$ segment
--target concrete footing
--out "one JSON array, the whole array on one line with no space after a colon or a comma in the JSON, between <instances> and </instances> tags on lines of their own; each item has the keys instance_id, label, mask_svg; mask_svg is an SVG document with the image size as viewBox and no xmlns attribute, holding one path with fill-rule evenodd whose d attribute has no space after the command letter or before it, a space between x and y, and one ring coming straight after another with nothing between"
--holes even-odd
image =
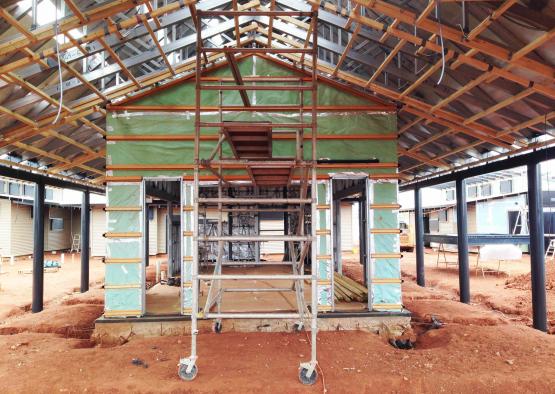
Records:
<instances>
[{"instance_id":1,"label":"concrete footing","mask_svg":"<svg viewBox=\"0 0 555 394\"><path fill-rule=\"evenodd\" d=\"M169 336L190 335L190 318L186 316L147 316L139 318L109 318L101 317L95 323L95 328L92 339L98 344L115 344L125 342L132 337L146 337ZM350 312L346 313L336 312L322 314L318 321L318 327L320 331L360 330L370 332L378 332L386 327L389 332L394 335L401 335L406 329L410 328L410 311L400 312ZM222 323L222 332L293 332L296 320L292 319L224 319ZM212 331L214 321L210 319L198 319L199 333L206 333Z\"/></svg>"}]
</instances>

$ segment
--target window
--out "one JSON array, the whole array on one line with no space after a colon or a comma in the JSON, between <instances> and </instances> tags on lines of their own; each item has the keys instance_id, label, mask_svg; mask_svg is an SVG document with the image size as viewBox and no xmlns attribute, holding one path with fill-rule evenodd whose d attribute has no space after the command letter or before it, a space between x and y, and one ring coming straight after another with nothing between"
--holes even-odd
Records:
<instances>
[{"instance_id":1,"label":"window","mask_svg":"<svg viewBox=\"0 0 555 394\"><path fill-rule=\"evenodd\" d=\"M8 193L11 195L17 196L21 194L21 185L18 183L14 183L10 182L9 185L9 189Z\"/></svg>"},{"instance_id":2,"label":"window","mask_svg":"<svg viewBox=\"0 0 555 394\"><path fill-rule=\"evenodd\" d=\"M54 198L54 193L53 189L47 188L45 190L45 200L53 200Z\"/></svg>"},{"instance_id":3,"label":"window","mask_svg":"<svg viewBox=\"0 0 555 394\"><path fill-rule=\"evenodd\" d=\"M478 187L476 186L470 186L468 189L468 197L473 198L477 197L478 193Z\"/></svg>"},{"instance_id":4,"label":"window","mask_svg":"<svg viewBox=\"0 0 555 394\"><path fill-rule=\"evenodd\" d=\"M451 201L455 200L455 190L453 189L451 189L446 191L446 199L447 201Z\"/></svg>"},{"instance_id":5,"label":"window","mask_svg":"<svg viewBox=\"0 0 555 394\"><path fill-rule=\"evenodd\" d=\"M23 194L26 196L33 197L34 195L34 189L35 189L33 185L24 185L23 188Z\"/></svg>"},{"instance_id":6,"label":"window","mask_svg":"<svg viewBox=\"0 0 555 394\"><path fill-rule=\"evenodd\" d=\"M502 180L500 183L500 192L504 194L507 193L511 193L512 191L512 180L508 179L510 180Z\"/></svg>"},{"instance_id":7,"label":"window","mask_svg":"<svg viewBox=\"0 0 555 394\"><path fill-rule=\"evenodd\" d=\"M484 196L490 196L491 194L491 184L488 183L481 186L481 195Z\"/></svg>"},{"instance_id":8,"label":"window","mask_svg":"<svg viewBox=\"0 0 555 394\"><path fill-rule=\"evenodd\" d=\"M53 231L62 231L64 228L64 222L63 218L51 218L50 221L50 230Z\"/></svg>"},{"instance_id":9,"label":"window","mask_svg":"<svg viewBox=\"0 0 555 394\"><path fill-rule=\"evenodd\" d=\"M4 181L0 181L0 193L5 193L5 188L6 182Z\"/></svg>"},{"instance_id":10,"label":"window","mask_svg":"<svg viewBox=\"0 0 555 394\"><path fill-rule=\"evenodd\" d=\"M447 222L448 220L448 211L445 209L438 212L438 217L440 222Z\"/></svg>"}]
</instances>

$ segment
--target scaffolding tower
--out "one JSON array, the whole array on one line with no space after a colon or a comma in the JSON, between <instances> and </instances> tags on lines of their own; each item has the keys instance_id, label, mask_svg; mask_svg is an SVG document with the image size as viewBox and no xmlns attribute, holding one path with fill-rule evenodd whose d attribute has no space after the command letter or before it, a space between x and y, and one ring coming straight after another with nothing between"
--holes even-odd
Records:
<instances>
[{"instance_id":1,"label":"scaffolding tower","mask_svg":"<svg viewBox=\"0 0 555 394\"><path fill-rule=\"evenodd\" d=\"M299 380L305 384L312 384L317 380L316 337L317 333L318 293L316 254L317 229L314 221L317 211L317 158L316 154L317 128L317 11L306 12L290 11L205 11L197 10L196 79L194 157L193 181L184 181L182 197L182 231L184 238L182 250L182 304L187 311L190 301L191 327L191 352L189 357L180 359L178 374L184 380L193 380L197 373L197 318L214 319L214 328L217 333L222 329L222 319L295 319L297 329L302 329L305 320L310 320L311 340L311 359L299 365ZM203 18L223 17L236 18L246 14L261 17L311 18L311 35L303 48L272 47L269 39L267 47L241 47L238 36L236 46L204 47L201 29ZM291 267L291 273L225 274L222 270L225 258L224 244L228 243L230 252L232 243L255 243L257 252L261 242L280 241L287 243L288 254L281 264ZM247 91L298 91L299 105L286 105L288 111L298 111L299 122L225 122L222 109L224 92L231 91L239 92L243 106L237 106L237 111L252 111L269 112L283 109L284 106L254 105L250 101ZM272 235L223 233L223 213L246 211L253 212L276 211L298 214L294 234ZM242 76L235 56L240 54L297 54L303 67L307 55L312 57L311 76ZM223 294L231 292L271 292L277 295L286 291L295 292L296 310L291 312L221 312ZM246 169L255 195L224 196L224 191L239 186L225 177L224 169ZM223 53L231 70L232 77L202 77L202 71L210 53ZM272 157L272 137L278 134L295 132L295 157ZM217 207L218 217L216 235L199 235L199 209L208 206ZM219 122L207 122L202 120L201 91L217 91ZM200 273L199 243L217 243L217 255L212 273ZM225 287L227 281L246 281L250 280L289 281L292 287L279 288ZM201 170L208 171L217 178L218 197L199 197ZM218 129L217 143L206 160L200 157L202 136L204 128ZM298 195L294 197L284 196L279 199L263 191L280 186L290 186L295 177L300 177ZM311 130L311 160L304 160L304 129ZM209 288L204 308L200 308L199 291L201 282L206 282ZM305 298L304 281L310 283L311 292L310 309ZM226 141L231 148L234 157L223 157L222 145ZM305 275L305 262L310 251L311 270ZM305 107L304 92L310 92L310 108ZM250 265L259 264L258 257Z\"/></svg>"}]
</instances>

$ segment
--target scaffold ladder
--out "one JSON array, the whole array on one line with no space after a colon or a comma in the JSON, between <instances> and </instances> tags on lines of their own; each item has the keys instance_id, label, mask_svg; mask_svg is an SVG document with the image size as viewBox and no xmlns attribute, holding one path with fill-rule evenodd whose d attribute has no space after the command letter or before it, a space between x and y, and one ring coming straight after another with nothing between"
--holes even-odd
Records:
<instances>
[{"instance_id":1,"label":"scaffold ladder","mask_svg":"<svg viewBox=\"0 0 555 394\"><path fill-rule=\"evenodd\" d=\"M318 308L317 241L317 230L314 222L317 214L317 194L316 149L317 123L316 119L317 97L317 10L309 12L289 11L249 11L252 15L274 17L311 17L312 47L287 49L270 47L266 48L251 48L227 46L223 48L204 47L201 30L197 28L194 167L193 180L183 180L182 207L183 258L182 275L182 311L191 315L191 352L189 357L180 359L178 373L183 380L193 380L197 373L197 352L198 318L214 319L215 332L219 332L222 327L222 319L295 319L298 330L304 326L304 321L310 319L311 341L311 359L299 365L299 380L305 384L314 384L317 378L316 340ZM230 125L223 117L223 91L240 91L244 107L252 106L246 93L250 90L284 90L299 91L299 123L241 122L232 122L235 130L260 133L259 138L269 138L269 153L259 152L255 155L248 153L250 148L239 150L234 145ZM288 262L280 262L291 267L291 273L233 274L223 273L224 243L251 242L257 245L269 241L277 241L288 243L294 251L297 244L299 253L292 253ZM311 78L275 77L264 77L270 81L284 84L277 86L246 83L242 79L235 58L238 53L245 54L296 53L312 55L312 74ZM299 222L294 234L279 235L223 234L223 211L228 212L243 205L254 211L260 211L267 207L298 210ZM295 291L296 310L289 312L222 312L222 299L225 293L240 292L280 292ZM299 197L275 198L257 194L253 197L232 198L223 194L224 186L231 188L231 181L226 180L223 170L224 165L239 166L245 168L255 186L273 187L285 179L285 185L290 185L295 170L299 170L301 174ZM234 78L202 78L202 62L207 60L206 53L223 52ZM271 154L271 139L273 134L285 130L296 135L296 155L291 158L273 158ZM201 90L217 91L219 95L219 120L207 122L201 120ZM217 205L218 215L217 235L199 233L199 208ZM211 273L199 273L199 243L217 243L218 249L215 265ZM215 128L219 130L218 142L207 159L200 159L201 132L202 128ZM199 193L201 168L209 171L217 178L218 198L200 197ZM225 287L229 281L289 281L292 287L255 288L251 287ZM219 16L233 17L242 15L243 11L197 11L197 26L202 26L201 19ZM304 160L303 149L304 129L311 129L311 160ZM206 282L209 289L204 307L200 308L199 291L201 282ZM227 140L232 149L234 158L223 158L222 153L222 143ZM303 292L305 281L311 284L311 304L309 309ZM303 91L311 91L311 110L304 109ZM306 275L304 264L305 258L311 251L311 273ZM304 224L308 214L304 207L310 206L311 226L309 235ZM309 113L311 118L310 124L304 119ZM246 82L256 82L254 77ZM294 81L300 84L285 84Z\"/></svg>"}]
</instances>

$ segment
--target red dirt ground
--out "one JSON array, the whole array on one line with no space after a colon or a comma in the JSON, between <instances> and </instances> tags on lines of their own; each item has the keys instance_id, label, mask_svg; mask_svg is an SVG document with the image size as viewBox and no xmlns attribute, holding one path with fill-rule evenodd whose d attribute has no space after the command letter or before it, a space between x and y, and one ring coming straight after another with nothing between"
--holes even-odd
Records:
<instances>
[{"instance_id":1,"label":"red dirt ground","mask_svg":"<svg viewBox=\"0 0 555 394\"><path fill-rule=\"evenodd\" d=\"M526 281L530 279L530 264L528 255L524 255L521 262L504 263L501 267L502 274L486 274L484 278L481 273L475 271L475 255L471 255L470 283L471 303L478 307L495 311L512 322L532 326L532 310L530 284ZM446 269L444 265L436 265L437 254L428 248L425 252L425 268L426 286L434 290L445 290L452 300L458 300L458 271L456 266L450 266ZM547 293L548 325L551 333L555 333L555 292L550 284L555 275L555 262L546 262L546 273L548 280L546 285ZM415 253L404 253L401 266L404 280L414 282L416 274ZM451 252L448 256L448 260L456 261L457 255ZM491 267L497 268L496 263L490 263ZM408 303L406 308L411 309Z\"/></svg>"},{"instance_id":2,"label":"red dirt ground","mask_svg":"<svg viewBox=\"0 0 555 394\"><path fill-rule=\"evenodd\" d=\"M102 289L96 288L83 295L63 295L49 303L41 314L26 313L7 319L0 327L0 379L3 383L1 391L10 393L45 392L278 392L294 393L317 392L402 392L425 393L431 392L490 393L523 392L550 393L555 385L555 337L536 331L511 315L495 311L487 304L513 300L510 309L518 302L513 296L524 296L530 292L504 287L506 278L487 276L479 288L472 277L473 305L458 303L451 276L457 276L449 270L435 272L427 267L428 288L420 288L412 282L410 271L404 282L404 305L413 312L413 326L417 336L416 348L412 350L395 350L379 335L362 332L320 332L318 341L319 361L323 377L312 387L301 386L297 379L298 363L309 357L309 343L305 333L231 333L199 335L199 374L194 382L183 382L176 375L176 366L179 358L188 355L190 337L131 338L125 345L111 347L97 347L86 338L95 317L101 314ZM440 329L429 329L432 316L444 323ZM509 295L501 297L484 293L491 287ZM136 366L131 363L133 358L141 358L149 367ZM408 272L411 264L409 255L402 266Z\"/></svg>"},{"instance_id":3,"label":"red dirt ground","mask_svg":"<svg viewBox=\"0 0 555 394\"><path fill-rule=\"evenodd\" d=\"M18 257L12 266L9 262L4 261L0 278L0 320L5 317L22 313L30 309L32 298L32 274L19 272L30 272L32 268L32 259L28 257ZM66 252L63 267L56 272L48 272L44 274L44 302L48 303L62 294L71 294L80 288L80 253L70 254ZM99 258L93 258L90 262L89 280L91 284L102 283L104 276L104 265ZM43 257L47 260L61 261L61 253L54 254L48 253Z\"/></svg>"},{"instance_id":4,"label":"red dirt ground","mask_svg":"<svg viewBox=\"0 0 555 394\"><path fill-rule=\"evenodd\" d=\"M510 278L506 280L506 288L513 288L523 290L531 290L531 277L530 273L526 273ZM549 291L555 291L555 264L551 263L546 264L546 289Z\"/></svg>"}]
</instances>

